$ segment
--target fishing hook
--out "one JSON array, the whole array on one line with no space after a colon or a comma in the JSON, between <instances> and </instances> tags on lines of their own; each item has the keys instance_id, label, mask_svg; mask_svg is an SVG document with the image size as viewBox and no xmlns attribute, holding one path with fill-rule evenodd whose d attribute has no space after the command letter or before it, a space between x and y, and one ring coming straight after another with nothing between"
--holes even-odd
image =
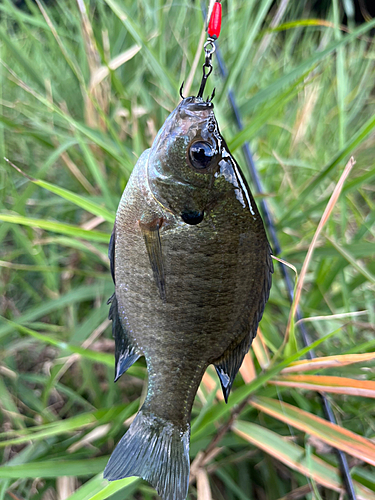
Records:
<instances>
[{"instance_id":1,"label":"fishing hook","mask_svg":"<svg viewBox=\"0 0 375 500\"><path fill-rule=\"evenodd\" d=\"M207 80L213 69L211 61L212 60L212 56L216 49L215 44L213 38L209 37L204 45L205 55L205 61L202 68L203 70L203 74L201 83L199 91L197 97L202 98L204 90Z\"/></svg>"},{"instance_id":2,"label":"fishing hook","mask_svg":"<svg viewBox=\"0 0 375 500\"><path fill-rule=\"evenodd\" d=\"M208 95L206 102L211 103L209 102L213 102L212 101L215 96L215 94L216 88L214 88L210 97Z\"/></svg>"},{"instance_id":3,"label":"fishing hook","mask_svg":"<svg viewBox=\"0 0 375 500\"><path fill-rule=\"evenodd\" d=\"M182 93L184 84L184 81L183 81L180 88L179 93L182 99L184 100L185 98Z\"/></svg>"}]
</instances>

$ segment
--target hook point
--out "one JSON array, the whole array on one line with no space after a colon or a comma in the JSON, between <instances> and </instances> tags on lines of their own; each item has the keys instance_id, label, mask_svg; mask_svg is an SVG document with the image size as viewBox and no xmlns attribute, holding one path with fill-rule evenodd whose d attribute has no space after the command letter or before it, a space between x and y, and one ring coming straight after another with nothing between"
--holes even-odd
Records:
<instances>
[{"instance_id":1,"label":"hook point","mask_svg":"<svg viewBox=\"0 0 375 500\"><path fill-rule=\"evenodd\" d=\"M214 88L210 97L208 95L206 103L207 102L212 102L212 101L215 96L215 94L216 88Z\"/></svg>"},{"instance_id":2,"label":"hook point","mask_svg":"<svg viewBox=\"0 0 375 500\"><path fill-rule=\"evenodd\" d=\"M185 98L182 93L184 84L184 81L183 81L180 88L179 93L182 99L186 99Z\"/></svg>"}]
</instances>

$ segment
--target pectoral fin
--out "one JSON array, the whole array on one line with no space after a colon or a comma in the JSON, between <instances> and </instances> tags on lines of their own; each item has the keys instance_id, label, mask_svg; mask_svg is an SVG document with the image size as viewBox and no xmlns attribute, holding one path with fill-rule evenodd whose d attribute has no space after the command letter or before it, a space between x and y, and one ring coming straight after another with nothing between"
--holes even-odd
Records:
<instances>
[{"instance_id":1,"label":"pectoral fin","mask_svg":"<svg viewBox=\"0 0 375 500\"><path fill-rule=\"evenodd\" d=\"M108 301L107 303L111 305L108 318L112 321L112 334L115 341L115 382L119 379L122 374L140 357L130 342L126 332L121 323L118 312L118 305L115 292Z\"/></svg>"},{"instance_id":2,"label":"pectoral fin","mask_svg":"<svg viewBox=\"0 0 375 500\"><path fill-rule=\"evenodd\" d=\"M218 362L214 364L215 368L220 380L223 393L226 402L227 404L230 391L236 375L243 361L245 355L249 349L251 341L250 335L247 335L241 343L234 348L229 348Z\"/></svg>"},{"instance_id":3,"label":"pectoral fin","mask_svg":"<svg viewBox=\"0 0 375 500\"><path fill-rule=\"evenodd\" d=\"M166 296L165 279L164 266L160 233L160 228L164 219L156 219L150 223L144 223L140 222L140 226L145 242L156 285L158 289L160 297L165 304L166 300Z\"/></svg>"}]
</instances>

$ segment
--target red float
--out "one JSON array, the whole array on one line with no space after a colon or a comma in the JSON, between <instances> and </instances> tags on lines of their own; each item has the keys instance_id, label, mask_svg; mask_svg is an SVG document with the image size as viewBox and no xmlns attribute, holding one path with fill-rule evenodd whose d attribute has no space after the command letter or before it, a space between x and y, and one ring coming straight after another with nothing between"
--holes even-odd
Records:
<instances>
[{"instance_id":1,"label":"red float","mask_svg":"<svg viewBox=\"0 0 375 500\"><path fill-rule=\"evenodd\" d=\"M215 2L210 19L208 27L208 33L211 38L216 39L219 37L221 28L222 11L222 7L220 2Z\"/></svg>"}]
</instances>

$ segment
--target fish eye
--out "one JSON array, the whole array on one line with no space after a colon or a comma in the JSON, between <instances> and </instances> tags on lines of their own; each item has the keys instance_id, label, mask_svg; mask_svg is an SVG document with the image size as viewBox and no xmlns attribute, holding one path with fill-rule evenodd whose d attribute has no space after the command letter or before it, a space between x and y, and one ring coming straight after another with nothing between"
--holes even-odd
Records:
<instances>
[{"instance_id":1,"label":"fish eye","mask_svg":"<svg viewBox=\"0 0 375 500\"><path fill-rule=\"evenodd\" d=\"M206 169L211 163L215 156L216 152L208 142L203 141L194 142L190 147L189 151L189 155L190 161L193 167L199 170Z\"/></svg>"}]
</instances>

